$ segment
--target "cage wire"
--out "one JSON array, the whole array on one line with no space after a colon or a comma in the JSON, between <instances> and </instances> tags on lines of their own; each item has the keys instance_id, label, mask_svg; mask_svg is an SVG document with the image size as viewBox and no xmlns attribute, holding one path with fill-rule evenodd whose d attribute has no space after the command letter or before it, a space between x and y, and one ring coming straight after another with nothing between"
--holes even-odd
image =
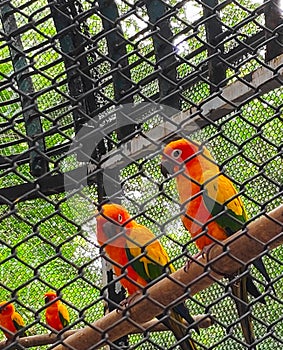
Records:
<instances>
[{"instance_id":1,"label":"cage wire","mask_svg":"<svg viewBox=\"0 0 283 350\"><path fill-rule=\"evenodd\" d=\"M39 336L30 345L32 349L50 349L56 347L49 338L42 338L51 330L45 319L44 293L54 289L68 309L71 323L65 330L82 328L102 318L104 314L116 308L126 295L105 261L109 259L97 243L95 213L101 203L110 200L119 201L139 223L148 227L163 244L176 270L182 268L189 257L197 253L197 248L180 220L181 210L175 180L165 181L160 169L162 149L172 135L198 141L210 150L216 162L241 193L250 222L282 205L282 61L282 0L221 1L215 0L168 1L98 0L0 0L0 51L0 183L1 222L0 235L0 301L11 301L24 319L27 336ZM235 305L226 278L192 296L187 295L186 303L192 315L208 314L214 322L211 326L191 334L199 349L249 349L243 337ZM263 259L271 279L272 289L255 268L249 267L250 273L261 292L265 294L265 305L250 297L250 307L258 350L281 348L283 343L282 247L270 250L266 244ZM125 336L108 344L113 349L181 349L171 331L163 329ZM5 336L1 331L0 349L11 348ZM25 348L18 337L13 337L19 348ZM0 310L0 330L5 329Z\"/></svg>"}]
</instances>

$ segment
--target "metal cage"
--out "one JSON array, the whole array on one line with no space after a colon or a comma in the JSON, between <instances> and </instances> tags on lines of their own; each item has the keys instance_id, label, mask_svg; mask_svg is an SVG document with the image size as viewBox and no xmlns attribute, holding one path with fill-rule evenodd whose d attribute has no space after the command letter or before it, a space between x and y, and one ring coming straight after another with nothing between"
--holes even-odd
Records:
<instances>
[{"instance_id":1,"label":"metal cage","mask_svg":"<svg viewBox=\"0 0 283 350\"><path fill-rule=\"evenodd\" d=\"M0 51L0 203L1 217L0 246L0 301L12 302L24 320L24 329L1 334L0 349L67 349L97 349L104 346L114 349L181 349L182 340L177 341L167 327L155 318L163 307L164 316L169 317L171 307L184 299L200 330L199 334L188 327L187 335L193 338L198 349L275 349L283 345L282 307L282 160L282 92L283 57L282 0L221 1L215 0L137 0L0 0ZM195 240L183 226L181 220L184 208L180 202L174 178L165 180L160 171L161 155L167 143L178 138L193 140L211 151L215 163L239 192L248 214L247 222L227 243L215 245L208 260L196 259ZM96 219L102 204L111 202L121 203L136 221L150 229L166 249L171 263L177 271L173 278L166 271L121 307L127 293L112 268L115 263L98 244L96 234ZM231 290L234 282L221 277L234 273L241 263L245 268L243 274L249 273L265 299L265 305L252 296L248 301L256 339L254 344L248 344L243 337ZM54 330L45 319L44 294L53 289L70 313L70 324L61 330ZM250 263L260 256L263 260L272 281L266 282ZM182 268L188 259L192 259L192 269L186 274ZM6 332L1 310L6 306L0 305L0 329Z\"/></svg>"}]
</instances>

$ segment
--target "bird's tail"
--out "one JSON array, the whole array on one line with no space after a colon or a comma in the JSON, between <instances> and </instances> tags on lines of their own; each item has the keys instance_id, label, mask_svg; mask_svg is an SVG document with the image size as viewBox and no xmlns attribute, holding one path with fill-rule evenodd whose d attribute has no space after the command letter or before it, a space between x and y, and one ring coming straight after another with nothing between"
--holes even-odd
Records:
<instances>
[{"instance_id":1,"label":"bird's tail","mask_svg":"<svg viewBox=\"0 0 283 350\"><path fill-rule=\"evenodd\" d=\"M173 308L170 313L170 318L166 318L166 319L161 321L173 332L173 333L176 338L179 342L179 346L184 350L197 350L196 344L195 343L192 338L191 338L186 325L184 324L183 319L178 312L176 312Z\"/></svg>"},{"instance_id":2,"label":"bird's tail","mask_svg":"<svg viewBox=\"0 0 283 350\"><path fill-rule=\"evenodd\" d=\"M252 319L249 306L247 290L247 277L245 276L235 283L231 284L232 291L236 305L237 310L240 320L242 330L245 340L247 344L251 345L255 342L255 338L253 326ZM248 348L254 350L255 350L257 346L253 346Z\"/></svg>"},{"instance_id":3,"label":"bird's tail","mask_svg":"<svg viewBox=\"0 0 283 350\"><path fill-rule=\"evenodd\" d=\"M263 262L262 258L257 258L253 263L253 264L257 269L260 272L271 287L271 290L272 288L274 294L276 295L276 292L274 287L271 283L271 279Z\"/></svg>"}]
</instances>

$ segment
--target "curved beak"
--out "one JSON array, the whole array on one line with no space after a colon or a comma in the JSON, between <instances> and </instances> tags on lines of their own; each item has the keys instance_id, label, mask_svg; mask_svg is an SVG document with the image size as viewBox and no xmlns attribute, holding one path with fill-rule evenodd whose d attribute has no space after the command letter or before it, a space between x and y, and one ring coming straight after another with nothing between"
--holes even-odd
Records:
<instances>
[{"instance_id":1,"label":"curved beak","mask_svg":"<svg viewBox=\"0 0 283 350\"><path fill-rule=\"evenodd\" d=\"M108 239L112 238L121 233L124 229L124 227L115 224L109 221L107 221L102 225L103 231L107 237Z\"/></svg>"},{"instance_id":2,"label":"curved beak","mask_svg":"<svg viewBox=\"0 0 283 350\"><path fill-rule=\"evenodd\" d=\"M165 159L161 161L161 163L160 167L162 175L166 178L168 178L170 174L173 174L174 172L174 164L168 160Z\"/></svg>"}]
</instances>

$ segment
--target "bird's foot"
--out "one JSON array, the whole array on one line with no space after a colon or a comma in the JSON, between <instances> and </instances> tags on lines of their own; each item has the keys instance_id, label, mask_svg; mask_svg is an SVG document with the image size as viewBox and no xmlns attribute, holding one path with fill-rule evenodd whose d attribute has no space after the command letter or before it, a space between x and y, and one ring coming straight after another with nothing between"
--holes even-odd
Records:
<instances>
[{"instance_id":1,"label":"bird's foot","mask_svg":"<svg viewBox=\"0 0 283 350\"><path fill-rule=\"evenodd\" d=\"M216 243L212 243L206 246L202 249L201 254L204 259L206 259L207 263L209 260L209 254L211 249L215 244Z\"/></svg>"},{"instance_id":2,"label":"bird's foot","mask_svg":"<svg viewBox=\"0 0 283 350\"><path fill-rule=\"evenodd\" d=\"M203 252L199 252L193 256L192 259L188 259L184 267L184 271L187 272L188 272L189 269L192 263L199 258L200 255L201 257L202 253Z\"/></svg>"},{"instance_id":3,"label":"bird's foot","mask_svg":"<svg viewBox=\"0 0 283 350\"><path fill-rule=\"evenodd\" d=\"M201 257L207 261L208 263L209 257L209 252L212 247L215 244L213 243L209 245L204 247L203 249L192 257L192 259L189 259L186 264L184 268L184 270L186 273L189 269L191 264L200 257Z\"/></svg>"},{"instance_id":4,"label":"bird's foot","mask_svg":"<svg viewBox=\"0 0 283 350\"><path fill-rule=\"evenodd\" d=\"M121 308L117 308L117 313L123 312L124 310L128 308L131 303L141 294L141 291L138 291L133 294L127 297L127 298L120 302L120 304L119 304Z\"/></svg>"}]
</instances>

